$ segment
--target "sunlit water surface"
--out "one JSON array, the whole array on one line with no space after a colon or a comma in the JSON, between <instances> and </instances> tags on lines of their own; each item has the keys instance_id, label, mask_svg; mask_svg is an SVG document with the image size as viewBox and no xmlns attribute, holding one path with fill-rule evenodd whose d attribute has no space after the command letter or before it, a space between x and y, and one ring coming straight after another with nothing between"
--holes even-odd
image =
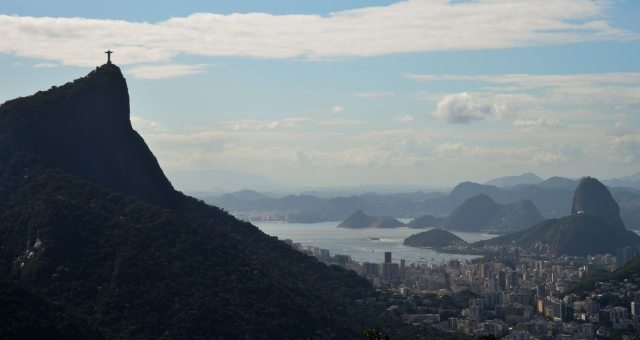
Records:
<instances>
[{"instance_id":1,"label":"sunlit water surface","mask_svg":"<svg viewBox=\"0 0 640 340\"><path fill-rule=\"evenodd\" d=\"M472 255L446 254L437 252L431 249L416 248L403 245L404 239L409 236L426 230L405 228L377 229L351 229L337 228L338 222L326 222L309 224L278 222L253 222L258 228L269 235L277 237L282 240L290 239L297 243L329 250L332 256L338 254L350 255L353 260L360 262L384 263L384 252L392 251L393 263L405 259L407 264L416 263L430 265L434 263L441 264L452 259L467 260L479 257ZM491 238L496 236L482 233L452 232L468 242L473 242ZM405 223L409 221L400 219Z\"/></svg>"}]
</instances>

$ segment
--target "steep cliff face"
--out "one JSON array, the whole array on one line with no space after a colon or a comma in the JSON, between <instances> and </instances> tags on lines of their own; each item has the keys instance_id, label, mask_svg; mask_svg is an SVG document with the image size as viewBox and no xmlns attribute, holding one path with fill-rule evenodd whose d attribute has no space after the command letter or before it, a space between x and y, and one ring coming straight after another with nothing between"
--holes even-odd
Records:
<instances>
[{"instance_id":1,"label":"steep cliff face","mask_svg":"<svg viewBox=\"0 0 640 340\"><path fill-rule=\"evenodd\" d=\"M587 214L599 216L613 228L624 229L625 227L620 216L620 209L618 205L607 188L595 178L585 177L580 182L574 193L572 209L572 214Z\"/></svg>"},{"instance_id":2,"label":"steep cliff face","mask_svg":"<svg viewBox=\"0 0 640 340\"><path fill-rule=\"evenodd\" d=\"M133 195L163 206L172 206L175 202L175 193L170 183L161 170L156 159L138 133L134 131L130 123L129 98L126 81L118 67L112 64L105 64L84 77L59 87L52 87L49 91L39 92L32 96L20 98L4 103L0 108L0 128L2 132L9 133L22 142L31 151L40 155L48 166L70 172L111 190Z\"/></svg>"}]
</instances>

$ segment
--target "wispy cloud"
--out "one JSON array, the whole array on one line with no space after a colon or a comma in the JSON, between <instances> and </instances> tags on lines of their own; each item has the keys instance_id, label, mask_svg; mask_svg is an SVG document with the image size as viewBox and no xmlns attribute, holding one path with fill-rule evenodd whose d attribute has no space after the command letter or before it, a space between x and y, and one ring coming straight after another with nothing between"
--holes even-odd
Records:
<instances>
[{"instance_id":1,"label":"wispy cloud","mask_svg":"<svg viewBox=\"0 0 640 340\"><path fill-rule=\"evenodd\" d=\"M134 77L142 79L153 79L172 78L185 76L194 74L203 73L208 64L189 65L185 64L167 64L163 65L142 65L131 68L125 70L125 73L132 74Z\"/></svg>"},{"instance_id":2,"label":"wispy cloud","mask_svg":"<svg viewBox=\"0 0 640 340\"><path fill-rule=\"evenodd\" d=\"M131 116L130 120L134 129L141 131L156 133L161 132L166 132L170 130L158 122L152 120L143 118L138 116Z\"/></svg>"},{"instance_id":3,"label":"wispy cloud","mask_svg":"<svg viewBox=\"0 0 640 340\"><path fill-rule=\"evenodd\" d=\"M258 120L252 119L236 121L230 121L222 122L222 125L226 127L226 129L234 131L258 131L263 130L284 129L299 128L306 124L314 121L313 119L302 117L294 117L278 120Z\"/></svg>"},{"instance_id":4,"label":"wispy cloud","mask_svg":"<svg viewBox=\"0 0 640 340\"><path fill-rule=\"evenodd\" d=\"M440 0L407 0L384 6L368 7L332 13L326 16L312 15L276 15L264 13L229 14L199 13L155 23L79 18L61 18L0 15L0 52L12 53L18 56L54 60L67 65L89 66L96 64L106 47L116 50L115 58L119 64L152 63L168 63L178 54L207 56L243 56L265 58L303 58L312 59L377 56L385 54L430 51L496 49L526 46L552 45L591 41L621 41L640 38L637 33L613 27L606 21L606 11L611 2L583 0L531 0L527 1L505 0L500 1L484 0L464 2Z\"/></svg>"},{"instance_id":5,"label":"wispy cloud","mask_svg":"<svg viewBox=\"0 0 640 340\"><path fill-rule=\"evenodd\" d=\"M340 106L334 106L331 111L334 114L339 114L344 112L347 110L344 107Z\"/></svg>"},{"instance_id":6,"label":"wispy cloud","mask_svg":"<svg viewBox=\"0 0 640 340\"><path fill-rule=\"evenodd\" d=\"M620 73L604 73L582 74L552 74L544 75L522 74L488 75L444 75L422 74L413 74L409 73L404 75L407 78L422 81L440 81L444 80L467 81L472 81L499 84L512 85L508 90L517 90L546 87L560 87L581 86L592 84L640 84L640 73L628 72L622 72Z\"/></svg>"},{"instance_id":7,"label":"wispy cloud","mask_svg":"<svg viewBox=\"0 0 640 340\"><path fill-rule=\"evenodd\" d=\"M39 63L34 65L32 65L36 68L52 68L59 67L60 65L53 63Z\"/></svg>"},{"instance_id":8,"label":"wispy cloud","mask_svg":"<svg viewBox=\"0 0 640 340\"><path fill-rule=\"evenodd\" d=\"M369 122L361 120L343 119L333 119L331 120L327 120L317 121L316 124L322 126L353 126L364 125L368 123Z\"/></svg>"},{"instance_id":9,"label":"wispy cloud","mask_svg":"<svg viewBox=\"0 0 640 340\"><path fill-rule=\"evenodd\" d=\"M517 120L513 122L513 126L523 128L540 127L553 128L560 127L563 125L559 121L551 119L540 118L535 120Z\"/></svg>"},{"instance_id":10,"label":"wispy cloud","mask_svg":"<svg viewBox=\"0 0 640 340\"><path fill-rule=\"evenodd\" d=\"M404 115L396 116L394 120L398 122L405 123L411 122L414 121L414 117L410 115L406 114Z\"/></svg>"}]
</instances>

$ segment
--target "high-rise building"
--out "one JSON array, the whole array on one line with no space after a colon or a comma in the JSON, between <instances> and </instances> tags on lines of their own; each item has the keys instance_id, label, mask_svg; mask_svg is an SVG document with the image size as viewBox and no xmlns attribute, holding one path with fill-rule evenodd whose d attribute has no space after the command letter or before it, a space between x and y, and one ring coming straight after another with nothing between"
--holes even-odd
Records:
<instances>
[{"instance_id":1,"label":"high-rise building","mask_svg":"<svg viewBox=\"0 0 640 340\"><path fill-rule=\"evenodd\" d=\"M499 271L498 274L498 278L499 288L502 290L506 290L507 284L507 280L506 273L503 271Z\"/></svg>"},{"instance_id":2,"label":"high-rise building","mask_svg":"<svg viewBox=\"0 0 640 340\"><path fill-rule=\"evenodd\" d=\"M379 274L379 269L378 264L374 263L364 262L362 265L362 271L363 275L370 277L377 277Z\"/></svg>"},{"instance_id":3,"label":"high-rise building","mask_svg":"<svg viewBox=\"0 0 640 340\"><path fill-rule=\"evenodd\" d=\"M399 265L396 263L384 263L382 269L383 267L383 271L382 276L387 280L393 280L397 278L399 274Z\"/></svg>"},{"instance_id":4,"label":"high-rise building","mask_svg":"<svg viewBox=\"0 0 640 340\"><path fill-rule=\"evenodd\" d=\"M392 263L392 253L390 252L385 252L385 263Z\"/></svg>"},{"instance_id":5,"label":"high-rise building","mask_svg":"<svg viewBox=\"0 0 640 340\"><path fill-rule=\"evenodd\" d=\"M630 311L632 316L639 316L640 314L640 303L635 301L633 301L631 302Z\"/></svg>"},{"instance_id":6,"label":"high-rise building","mask_svg":"<svg viewBox=\"0 0 640 340\"><path fill-rule=\"evenodd\" d=\"M449 319L448 317L448 325L449 329L453 330L457 330L458 328L458 319L454 317L450 317Z\"/></svg>"},{"instance_id":7,"label":"high-rise building","mask_svg":"<svg viewBox=\"0 0 640 340\"><path fill-rule=\"evenodd\" d=\"M481 319L481 307L479 306L469 306L469 318L472 320L476 321L480 321Z\"/></svg>"}]
</instances>

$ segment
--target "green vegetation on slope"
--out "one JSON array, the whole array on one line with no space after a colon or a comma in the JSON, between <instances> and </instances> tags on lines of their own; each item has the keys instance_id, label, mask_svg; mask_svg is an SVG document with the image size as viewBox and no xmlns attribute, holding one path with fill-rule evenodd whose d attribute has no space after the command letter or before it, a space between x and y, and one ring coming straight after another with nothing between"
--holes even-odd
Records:
<instances>
[{"instance_id":1,"label":"green vegetation on slope","mask_svg":"<svg viewBox=\"0 0 640 340\"><path fill-rule=\"evenodd\" d=\"M434 229L427 231L416 234L410 236L404 240L404 244L409 246L418 247L429 247L436 248L445 247L453 245L466 245L467 243L462 239L452 233L445 230L439 229Z\"/></svg>"},{"instance_id":2,"label":"green vegetation on slope","mask_svg":"<svg viewBox=\"0 0 640 340\"><path fill-rule=\"evenodd\" d=\"M102 335L98 332L96 328L80 317L71 313L60 305L52 303L15 284L5 281L0 281L0 325L0 339L103 339Z\"/></svg>"},{"instance_id":3,"label":"green vegetation on slope","mask_svg":"<svg viewBox=\"0 0 640 340\"><path fill-rule=\"evenodd\" d=\"M39 293L67 306L96 322L107 337L126 338L164 337L168 338L217 337L221 338L303 336L318 334L352 337L370 322L378 322L374 313L354 302L373 293L368 283L353 272L325 265L264 234L252 225L238 221L224 212L185 196L181 211L158 208L141 200L103 190L79 178L54 170L30 167L4 167L0 172L20 176L3 176L0 182L0 203L3 213L0 217L0 261L2 273ZM3 164L14 164L20 161L11 160Z\"/></svg>"},{"instance_id":4,"label":"green vegetation on slope","mask_svg":"<svg viewBox=\"0 0 640 340\"><path fill-rule=\"evenodd\" d=\"M600 281L604 282L608 281L623 282L626 280L633 281L636 279L640 278L640 256L638 256L621 267L610 273L605 271L598 271L590 275L574 286L566 294L573 293L583 296L594 289L596 282Z\"/></svg>"}]
</instances>

